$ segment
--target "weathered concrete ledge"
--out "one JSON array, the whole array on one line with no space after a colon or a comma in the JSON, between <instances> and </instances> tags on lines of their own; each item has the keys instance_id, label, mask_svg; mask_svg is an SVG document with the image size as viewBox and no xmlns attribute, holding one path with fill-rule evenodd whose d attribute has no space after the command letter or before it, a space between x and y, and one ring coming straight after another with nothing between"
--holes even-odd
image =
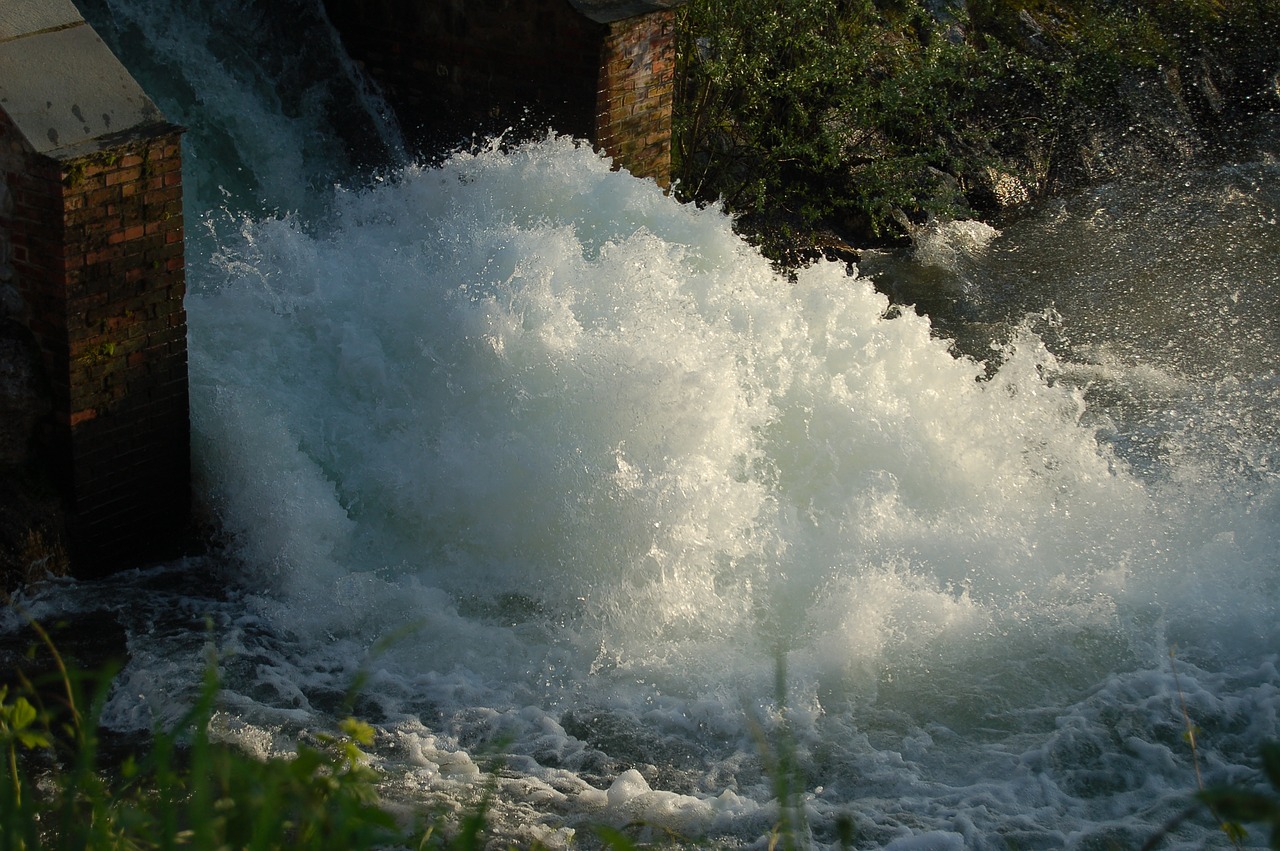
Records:
<instances>
[{"instance_id":1,"label":"weathered concrete ledge","mask_svg":"<svg viewBox=\"0 0 1280 851\"><path fill-rule=\"evenodd\" d=\"M180 136L68 0L5 0L0 6L0 295L0 318L24 325L36 346L50 396L46 427L29 436L27 450L42 441L65 506L72 570L84 577L174 556L185 539L191 505Z\"/></svg>"}]
</instances>

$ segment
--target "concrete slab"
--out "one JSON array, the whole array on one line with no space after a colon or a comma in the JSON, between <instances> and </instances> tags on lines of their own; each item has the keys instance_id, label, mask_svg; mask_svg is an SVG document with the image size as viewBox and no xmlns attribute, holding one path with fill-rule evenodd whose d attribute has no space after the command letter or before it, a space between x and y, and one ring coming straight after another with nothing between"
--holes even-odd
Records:
<instances>
[{"instance_id":1,"label":"concrete slab","mask_svg":"<svg viewBox=\"0 0 1280 851\"><path fill-rule=\"evenodd\" d=\"M92 28L84 24L0 43L0 106L35 151L58 159L81 155L96 139L116 137L144 127L165 122L162 114Z\"/></svg>"},{"instance_id":2,"label":"concrete slab","mask_svg":"<svg viewBox=\"0 0 1280 851\"><path fill-rule=\"evenodd\" d=\"M3 0L0 4L0 42L44 31L68 26L83 22L83 18L70 0Z\"/></svg>"},{"instance_id":3,"label":"concrete slab","mask_svg":"<svg viewBox=\"0 0 1280 851\"><path fill-rule=\"evenodd\" d=\"M688 0L570 0L571 4L582 14L598 23L609 23L631 17L656 11L673 8L683 5Z\"/></svg>"}]
</instances>

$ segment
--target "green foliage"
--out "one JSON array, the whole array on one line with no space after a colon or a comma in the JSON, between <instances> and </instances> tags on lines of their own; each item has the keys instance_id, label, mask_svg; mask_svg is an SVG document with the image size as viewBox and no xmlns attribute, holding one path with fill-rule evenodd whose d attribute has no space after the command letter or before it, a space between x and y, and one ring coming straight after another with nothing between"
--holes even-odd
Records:
<instances>
[{"instance_id":1,"label":"green foliage","mask_svg":"<svg viewBox=\"0 0 1280 851\"><path fill-rule=\"evenodd\" d=\"M927 167L951 156L938 142L956 129L949 107L970 97L969 52L952 50L931 35L923 8L909 0L883 12L871 3L842 0L701 0L684 8L680 25L681 91L674 132L680 194L704 204L721 200L779 255L783 242L830 219L859 218L873 233L884 233L898 206L921 210L934 204L918 185L927 181Z\"/></svg>"},{"instance_id":2,"label":"green foliage","mask_svg":"<svg viewBox=\"0 0 1280 851\"><path fill-rule=\"evenodd\" d=\"M1273 46L1280 37L1280 0L937 0L694 0L680 11L674 153L678 194L700 203L723 202L745 232L776 260L791 261L790 252L821 228L833 228L857 239L892 239L929 216L981 212L983 177L989 167L1014 176L1034 193L1050 192L1075 180L1071 158L1089 145L1082 135L1109 122L1123 130L1130 119L1115 112L1123 82L1140 74L1184 98L1203 124L1225 121L1232 109L1263 110L1261 67L1274 60ZM1205 81L1206 69L1235 69L1232 77Z\"/></svg>"},{"instance_id":3,"label":"green foliage","mask_svg":"<svg viewBox=\"0 0 1280 851\"><path fill-rule=\"evenodd\" d=\"M842 146L838 132L828 125L827 118L842 100L844 82L856 74L857 56L852 42L841 37L836 0L704 0L683 9L681 26L685 105L678 118L675 141L684 195L709 202L722 197L731 210L752 211L771 205L809 223L837 197L809 194L819 179L836 168Z\"/></svg>"},{"instance_id":4,"label":"green foliage","mask_svg":"<svg viewBox=\"0 0 1280 851\"><path fill-rule=\"evenodd\" d=\"M37 727L38 712L25 697L19 696L13 702L8 702L8 686L0 687L0 746L4 747L7 757L8 777L13 779L0 788L7 804L11 799L13 807L20 807L22 790L16 779L18 775L18 746L31 750L51 747L49 737Z\"/></svg>"},{"instance_id":5,"label":"green foliage","mask_svg":"<svg viewBox=\"0 0 1280 851\"><path fill-rule=\"evenodd\" d=\"M1280 742L1271 742L1264 745L1261 750L1262 769L1270 787L1270 792L1231 786L1215 786L1201 791L1197 796L1198 800L1209 807L1219 820L1223 830L1232 841L1238 845L1247 838L1246 823L1261 823L1269 828L1269 848L1280 851Z\"/></svg>"}]
</instances>

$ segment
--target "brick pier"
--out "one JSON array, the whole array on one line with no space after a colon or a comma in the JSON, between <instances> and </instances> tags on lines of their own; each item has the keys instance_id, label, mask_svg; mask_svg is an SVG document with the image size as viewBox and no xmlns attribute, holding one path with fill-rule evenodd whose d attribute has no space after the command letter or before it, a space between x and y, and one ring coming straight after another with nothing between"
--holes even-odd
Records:
<instances>
[{"instance_id":1,"label":"brick pier","mask_svg":"<svg viewBox=\"0 0 1280 851\"><path fill-rule=\"evenodd\" d=\"M66 504L72 572L87 577L178 555L185 540L191 511L180 129L167 121L67 0L6 0L0 15L0 182L0 269L8 270L0 284L18 292L23 320L40 349L52 396L49 432L56 478Z\"/></svg>"},{"instance_id":2,"label":"brick pier","mask_svg":"<svg viewBox=\"0 0 1280 851\"><path fill-rule=\"evenodd\" d=\"M0 323L20 322L35 342L51 394L45 438L66 511L72 570L83 577L175 556L185 543L190 519L190 461L180 136L68 0L0 0ZM324 0L351 53L382 84L407 130L426 150L448 148L472 135L523 127L527 136L547 127L589 140L627 170L667 186L670 176L674 9L679 0Z\"/></svg>"},{"instance_id":3,"label":"brick pier","mask_svg":"<svg viewBox=\"0 0 1280 851\"><path fill-rule=\"evenodd\" d=\"M594 142L634 175L652 178L665 188L670 184L672 121L675 61L673 11L657 11L612 22L601 49Z\"/></svg>"},{"instance_id":4,"label":"brick pier","mask_svg":"<svg viewBox=\"0 0 1280 851\"><path fill-rule=\"evenodd\" d=\"M674 67L673 8L684 0L380 0L325 0L327 10L352 56L379 82L409 135L425 153L446 150L472 137L515 129L515 136L535 135L547 128L588 140L614 158L616 165L666 186L670 180L671 127Z\"/></svg>"}]
</instances>

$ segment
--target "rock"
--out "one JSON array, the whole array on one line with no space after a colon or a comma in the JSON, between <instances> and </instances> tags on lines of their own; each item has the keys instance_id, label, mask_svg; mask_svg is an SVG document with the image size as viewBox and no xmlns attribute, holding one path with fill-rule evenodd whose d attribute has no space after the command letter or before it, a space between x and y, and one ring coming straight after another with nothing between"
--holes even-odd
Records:
<instances>
[{"instance_id":1,"label":"rock","mask_svg":"<svg viewBox=\"0 0 1280 851\"><path fill-rule=\"evenodd\" d=\"M64 511L61 501L53 487L36 468L0 473L0 598L18 588L52 576L65 576L70 572Z\"/></svg>"},{"instance_id":2,"label":"rock","mask_svg":"<svg viewBox=\"0 0 1280 851\"><path fill-rule=\"evenodd\" d=\"M972 177L968 199L974 209L999 215L1032 201L1033 193L1024 180L1009 172L987 166Z\"/></svg>"},{"instance_id":3,"label":"rock","mask_svg":"<svg viewBox=\"0 0 1280 851\"><path fill-rule=\"evenodd\" d=\"M0 592L7 592L50 575L66 575L69 566L64 508L47 459L42 454L40 429L51 409L51 401L40 355L28 330L12 317L16 306L0 297Z\"/></svg>"}]
</instances>

